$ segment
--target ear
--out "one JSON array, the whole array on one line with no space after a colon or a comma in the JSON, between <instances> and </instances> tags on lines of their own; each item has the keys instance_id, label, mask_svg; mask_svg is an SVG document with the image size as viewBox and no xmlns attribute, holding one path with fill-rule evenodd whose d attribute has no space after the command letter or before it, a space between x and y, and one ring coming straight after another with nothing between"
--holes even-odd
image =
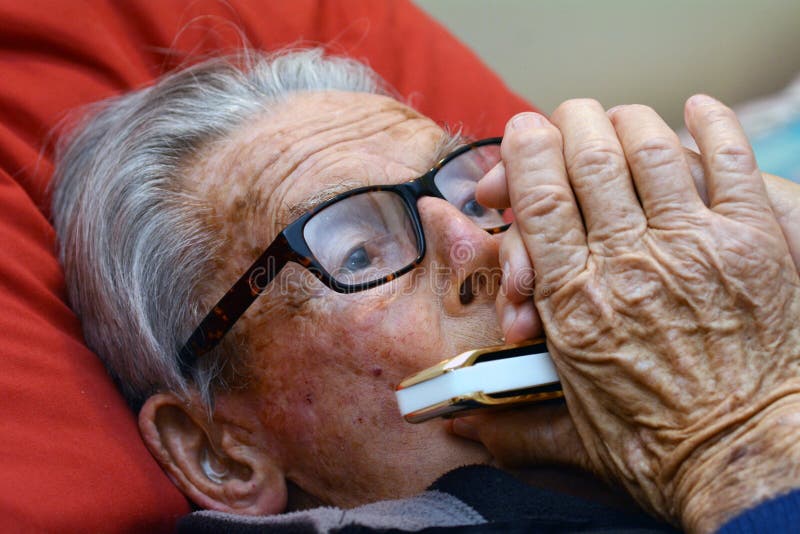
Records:
<instances>
[{"instance_id":1,"label":"ear","mask_svg":"<svg viewBox=\"0 0 800 534\"><path fill-rule=\"evenodd\" d=\"M187 403L171 393L159 393L148 398L139 414L139 427L145 443L152 454L177 486L189 499L202 508L237 514L262 515L278 514L285 509L287 498L286 480L280 466L262 450L255 446L259 440L247 439L250 431L216 413L211 421L199 403Z\"/></svg>"}]
</instances>

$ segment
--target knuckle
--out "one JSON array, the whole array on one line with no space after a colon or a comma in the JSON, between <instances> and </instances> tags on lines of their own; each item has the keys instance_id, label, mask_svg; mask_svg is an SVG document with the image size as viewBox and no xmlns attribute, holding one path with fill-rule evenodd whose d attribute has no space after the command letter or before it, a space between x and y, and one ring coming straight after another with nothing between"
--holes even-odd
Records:
<instances>
[{"instance_id":1,"label":"knuckle","mask_svg":"<svg viewBox=\"0 0 800 534\"><path fill-rule=\"evenodd\" d=\"M652 114L656 114L655 110L651 107L643 104L631 104L626 106L628 108L632 111L645 113Z\"/></svg>"},{"instance_id":2,"label":"knuckle","mask_svg":"<svg viewBox=\"0 0 800 534\"><path fill-rule=\"evenodd\" d=\"M749 146L738 143L733 142L722 144L714 148L709 158L709 167L712 172L721 173L752 174L757 168L757 164L754 156Z\"/></svg>"},{"instance_id":3,"label":"knuckle","mask_svg":"<svg viewBox=\"0 0 800 534\"><path fill-rule=\"evenodd\" d=\"M600 139L583 143L577 147L567 162L568 171L572 179L578 181L577 185L581 185L579 182L613 178L627 171L625 161L620 147L612 142Z\"/></svg>"},{"instance_id":4,"label":"knuckle","mask_svg":"<svg viewBox=\"0 0 800 534\"><path fill-rule=\"evenodd\" d=\"M613 114L610 115L610 119L616 128L635 128L646 121L650 121L659 116L657 112L652 108L648 106L640 104L630 104L628 105L621 105L614 108Z\"/></svg>"},{"instance_id":5,"label":"knuckle","mask_svg":"<svg viewBox=\"0 0 800 534\"><path fill-rule=\"evenodd\" d=\"M527 130L518 132L508 136L504 139L504 143L512 154L526 158L533 157L541 153L556 150L560 152L562 148L561 134L556 128L551 125L547 125L546 127L533 130Z\"/></svg>"},{"instance_id":6,"label":"knuckle","mask_svg":"<svg viewBox=\"0 0 800 534\"><path fill-rule=\"evenodd\" d=\"M601 105L597 100L588 98L577 98L571 99L565 101L558 106L552 115L561 115L565 113L569 114L575 111L590 108L594 108L603 109Z\"/></svg>"},{"instance_id":7,"label":"knuckle","mask_svg":"<svg viewBox=\"0 0 800 534\"><path fill-rule=\"evenodd\" d=\"M683 156L682 152L679 147L677 139L666 137L652 137L632 147L628 152L628 160L632 167L636 168L652 170L673 165L679 162Z\"/></svg>"},{"instance_id":8,"label":"knuckle","mask_svg":"<svg viewBox=\"0 0 800 534\"><path fill-rule=\"evenodd\" d=\"M602 111L605 113L602 105L598 101L591 98L573 98L560 103L551 116L552 120L557 124L566 116L582 112L587 109L595 108Z\"/></svg>"},{"instance_id":9,"label":"knuckle","mask_svg":"<svg viewBox=\"0 0 800 534\"><path fill-rule=\"evenodd\" d=\"M521 193L515 206L515 212L520 220L535 220L540 217L547 216L559 210L568 203L572 202L572 194L570 189L564 185L550 184L544 184L529 189Z\"/></svg>"},{"instance_id":10,"label":"knuckle","mask_svg":"<svg viewBox=\"0 0 800 534\"><path fill-rule=\"evenodd\" d=\"M727 107L720 105L708 105L703 108L702 115L702 120L709 124L729 124L736 121L734 113Z\"/></svg>"},{"instance_id":11,"label":"knuckle","mask_svg":"<svg viewBox=\"0 0 800 534\"><path fill-rule=\"evenodd\" d=\"M639 104L628 104L622 105L616 107L617 111L615 115L623 114L628 115L654 114L656 112L650 107L645 105Z\"/></svg>"}]
</instances>

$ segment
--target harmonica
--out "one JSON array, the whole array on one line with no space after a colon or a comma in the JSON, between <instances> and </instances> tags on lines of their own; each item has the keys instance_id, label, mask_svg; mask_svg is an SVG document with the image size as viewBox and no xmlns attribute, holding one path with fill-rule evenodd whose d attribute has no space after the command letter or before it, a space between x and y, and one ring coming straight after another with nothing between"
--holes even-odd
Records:
<instances>
[{"instance_id":1,"label":"harmonica","mask_svg":"<svg viewBox=\"0 0 800 534\"><path fill-rule=\"evenodd\" d=\"M437 417L452 417L476 410L506 407L561 398L563 394L555 367L551 359L544 339L539 339L521 344L495 346L467 351L404 379L396 388L396 397L401 414L408 423L418 423Z\"/></svg>"}]
</instances>

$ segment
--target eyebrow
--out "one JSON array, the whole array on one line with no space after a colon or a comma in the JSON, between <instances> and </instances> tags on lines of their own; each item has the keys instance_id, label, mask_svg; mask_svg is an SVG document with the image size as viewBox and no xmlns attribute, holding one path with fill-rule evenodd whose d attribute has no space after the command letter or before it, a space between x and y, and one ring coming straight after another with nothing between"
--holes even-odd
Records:
<instances>
[{"instance_id":1,"label":"eyebrow","mask_svg":"<svg viewBox=\"0 0 800 534\"><path fill-rule=\"evenodd\" d=\"M351 180L328 186L312 194L297 202L291 203L286 211L291 222L305 213L330 200L343 193L367 185L364 183Z\"/></svg>"},{"instance_id":2,"label":"eyebrow","mask_svg":"<svg viewBox=\"0 0 800 534\"><path fill-rule=\"evenodd\" d=\"M290 204L286 210L289 220L283 224L288 224L307 212L345 192L368 185L364 182L351 180L328 186L296 202ZM438 141L434 155L428 169L433 167L437 163L460 146L466 143L467 139L458 129L454 132L445 130ZM409 179L409 181L419 177L418 176Z\"/></svg>"}]
</instances>

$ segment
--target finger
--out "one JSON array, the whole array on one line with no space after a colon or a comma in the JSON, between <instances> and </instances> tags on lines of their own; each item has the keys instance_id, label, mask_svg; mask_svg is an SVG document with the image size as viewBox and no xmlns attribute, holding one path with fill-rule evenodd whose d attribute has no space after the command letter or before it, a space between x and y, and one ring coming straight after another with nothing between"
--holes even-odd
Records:
<instances>
[{"instance_id":1,"label":"finger","mask_svg":"<svg viewBox=\"0 0 800 534\"><path fill-rule=\"evenodd\" d=\"M541 321L538 313L531 298L519 303L510 302L503 293L499 293L496 302L497 314L500 319L501 326L506 343L513 344L537 338L542 336L543 329Z\"/></svg>"},{"instance_id":2,"label":"finger","mask_svg":"<svg viewBox=\"0 0 800 534\"><path fill-rule=\"evenodd\" d=\"M794 232L800 215L798 208L800 196L800 185L794 182L768 174L762 173L768 198L773 212L782 231L796 268L800 271L800 232ZM705 174L700 155L685 147L685 154L693 176L696 187L704 203L708 206L708 198L705 183Z\"/></svg>"},{"instance_id":3,"label":"finger","mask_svg":"<svg viewBox=\"0 0 800 534\"><path fill-rule=\"evenodd\" d=\"M705 206L709 206L708 194L705 182L705 173L700 155L695 152L694 151L684 147L684 153L697 191Z\"/></svg>"},{"instance_id":4,"label":"finger","mask_svg":"<svg viewBox=\"0 0 800 534\"><path fill-rule=\"evenodd\" d=\"M502 151L512 208L521 237L537 272L537 285L547 289L556 289L585 268L588 252L583 224L565 171L560 134L557 129L542 116L535 113L523 113L513 118L507 126Z\"/></svg>"},{"instance_id":5,"label":"finger","mask_svg":"<svg viewBox=\"0 0 800 534\"><path fill-rule=\"evenodd\" d=\"M560 129L564 140L564 155L571 185L578 199L588 233L589 246L594 250L599 245L606 247L629 244L637 240L646 228L646 221L635 192L623 151L614 128L601 105L594 100L570 100L558 107L552 116L553 123Z\"/></svg>"},{"instance_id":6,"label":"finger","mask_svg":"<svg viewBox=\"0 0 800 534\"><path fill-rule=\"evenodd\" d=\"M668 223L682 220L686 214L705 211L705 207L695 187L692 175L683 149L677 136L653 109L646 105L618 106L608 114L617 133L632 175L640 201L649 221L650 226L661 226L662 221Z\"/></svg>"},{"instance_id":7,"label":"finger","mask_svg":"<svg viewBox=\"0 0 800 534\"><path fill-rule=\"evenodd\" d=\"M505 168L502 161L497 164L477 183L475 195L476 200L482 205L489 208L502 209L508 208L510 204L506 179Z\"/></svg>"},{"instance_id":8,"label":"finger","mask_svg":"<svg viewBox=\"0 0 800 534\"><path fill-rule=\"evenodd\" d=\"M501 464L511 467L531 466L535 464L556 463L570 465L589 470L588 456L564 405L535 405L502 412L497 412L454 418L450 426L451 432L461 437L482 443L487 449Z\"/></svg>"},{"instance_id":9,"label":"finger","mask_svg":"<svg viewBox=\"0 0 800 534\"><path fill-rule=\"evenodd\" d=\"M782 231L795 265L800 271L800 231L796 231L800 222L800 184L768 174L764 174L765 185L771 204L779 225Z\"/></svg>"},{"instance_id":10,"label":"finger","mask_svg":"<svg viewBox=\"0 0 800 534\"><path fill-rule=\"evenodd\" d=\"M508 300L514 303L520 303L531 299L534 293L535 273L517 224L513 224L503 235L500 247L499 257L503 272L501 290Z\"/></svg>"},{"instance_id":11,"label":"finger","mask_svg":"<svg viewBox=\"0 0 800 534\"><path fill-rule=\"evenodd\" d=\"M763 180L750 144L733 111L714 99L705 95L695 95L688 100L685 107L685 119L687 127L698 145L706 172L706 182L711 209L732 219L748 223L755 227L771 233L777 231L777 223L768 201Z\"/></svg>"}]
</instances>

